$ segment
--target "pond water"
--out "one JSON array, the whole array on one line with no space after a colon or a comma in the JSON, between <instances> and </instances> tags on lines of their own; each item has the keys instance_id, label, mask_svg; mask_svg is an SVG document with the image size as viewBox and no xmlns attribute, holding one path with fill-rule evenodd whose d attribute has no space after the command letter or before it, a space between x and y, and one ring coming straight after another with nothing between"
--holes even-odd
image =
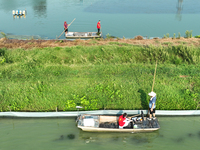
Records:
<instances>
[{"instance_id":1,"label":"pond water","mask_svg":"<svg viewBox=\"0 0 200 150\"><path fill-rule=\"evenodd\" d=\"M162 37L168 33L171 38L175 32L176 37L180 31L181 36L185 36L185 30L192 30L194 35L200 34L199 31L200 21L199 23L200 4L200 0L132 0L61 0L0 0L0 11L1 15L0 18L1 22L0 27L0 31L8 34L12 38L16 38L34 36L34 38L43 38L54 39L62 33L64 20L68 22L68 25L75 17L76 19L69 28L69 31L85 32L90 31L97 31L96 26L99 19L101 20L102 30L104 37L108 34L121 38L133 38L138 35L141 35L145 37ZM12 10L27 10L27 17L13 17ZM64 39L64 34L60 37Z\"/></svg>"},{"instance_id":2,"label":"pond water","mask_svg":"<svg viewBox=\"0 0 200 150\"><path fill-rule=\"evenodd\" d=\"M199 127L200 121L200 116L193 116L191 117L158 117L161 128L157 131L149 133L91 133L82 131L76 127L75 118L39 118L41 119L31 118L33 119L28 118L24 119L20 118L0 118L0 144L1 142L0 149L3 150L12 149L19 150L26 149L33 150L37 149L38 150L48 149L51 150L59 149L78 150L96 150L109 149L122 150L120 149L133 150L145 149L148 150L168 150L179 149L183 150L194 149L199 149L200 145L200 131Z\"/></svg>"}]
</instances>

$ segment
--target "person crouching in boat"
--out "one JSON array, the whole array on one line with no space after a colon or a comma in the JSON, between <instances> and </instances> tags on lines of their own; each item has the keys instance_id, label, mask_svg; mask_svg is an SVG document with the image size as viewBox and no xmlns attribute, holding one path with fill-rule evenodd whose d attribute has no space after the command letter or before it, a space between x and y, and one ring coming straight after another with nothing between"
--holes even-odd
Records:
<instances>
[{"instance_id":1,"label":"person crouching in boat","mask_svg":"<svg viewBox=\"0 0 200 150\"><path fill-rule=\"evenodd\" d=\"M153 115L153 119L155 119L155 115L156 101L156 93L154 93L153 91L147 94L150 96L151 96L149 103L149 109L150 115L149 113L149 118L146 119L150 120L152 119L152 115Z\"/></svg>"},{"instance_id":2,"label":"person crouching in boat","mask_svg":"<svg viewBox=\"0 0 200 150\"><path fill-rule=\"evenodd\" d=\"M130 121L131 122L133 121L127 118L125 117L127 117L127 113L124 113L124 114L120 116L118 120L120 130L121 129L123 129L125 127L131 127Z\"/></svg>"},{"instance_id":3,"label":"person crouching in boat","mask_svg":"<svg viewBox=\"0 0 200 150\"><path fill-rule=\"evenodd\" d=\"M66 21L65 20L64 25L65 34L67 34L68 30L68 25Z\"/></svg>"}]
</instances>

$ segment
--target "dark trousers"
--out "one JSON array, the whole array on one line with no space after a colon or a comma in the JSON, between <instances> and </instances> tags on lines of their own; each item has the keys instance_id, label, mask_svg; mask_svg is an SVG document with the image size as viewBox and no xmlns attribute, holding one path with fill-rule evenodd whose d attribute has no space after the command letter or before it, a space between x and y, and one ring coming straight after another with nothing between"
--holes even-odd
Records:
<instances>
[{"instance_id":1,"label":"dark trousers","mask_svg":"<svg viewBox=\"0 0 200 150\"><path fill-rule=\"evenodd\" d=\"M100 33L100 28L98 28L98 33Z\"/></svg>"}]
</instances>

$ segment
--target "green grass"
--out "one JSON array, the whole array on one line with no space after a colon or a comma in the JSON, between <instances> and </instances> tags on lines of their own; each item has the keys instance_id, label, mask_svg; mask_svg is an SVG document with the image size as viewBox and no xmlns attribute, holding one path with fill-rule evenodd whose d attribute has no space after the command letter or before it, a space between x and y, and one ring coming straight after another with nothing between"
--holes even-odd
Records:
<instances>
[{"instance_id":1,"label":"green grass","mask_svg":"<svg viewBox=\"0 0 200 150\"><path fill-rule=\"evenodd\" d=\"M187 44L187 42L181 41L177 41L177 43L183 44L181 45Z\"/></svg>"},{"instance_id":2,"label":"green grass","mask_svg":"<svg viewBox=\"0 0 200 150\"><path fill-rule=\"evenodd\" d=\"M163 42L162 45L169 45L167 46L174 44L171 42Z\"/></svg>"},{"instance_id":3,"label":"green grass","mask_svg":"<svg viewBox=\"0 0 200 150\"><path fill-rule=\"evenodd\" d=\"M159 40L155 40L155 43L160 44Z\"/></svg>"},{"instance_id":4,"label":"green grass","mask_svg":"<svg viewBox=\"0 0 200 150\"><path fill-rule=\"evenodd\" d=\"M156 59L158 63L154 90L157 94L157 109L164 110L181 110L196 109L199 102L200 80L200 65L199 61L200 55L199 48L181 46L155 47L143 47L128 45L120 46L112 42L112 45L102 46L79 46L62 48L60 47L27 50L19 49L12 50L4 49L0 49L0 111L9 111L8 105L14 111L55 111L57 107L59 111L75 110L76 105L84 106L84 110L109 109L147 109L149 97L147 94L151 91ZM179 77L184 74L187 77Z\"/></svg>"}]
</instances>

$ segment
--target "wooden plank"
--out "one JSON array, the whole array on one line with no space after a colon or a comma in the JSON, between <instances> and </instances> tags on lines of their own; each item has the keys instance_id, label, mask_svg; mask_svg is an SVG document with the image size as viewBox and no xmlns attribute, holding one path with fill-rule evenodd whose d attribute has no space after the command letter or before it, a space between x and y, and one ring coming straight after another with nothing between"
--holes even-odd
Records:
<instances>
[{"instance_id":1,"label":"wooden plank","mask_svg":"<svg viewBox=\"0 0 200 150\"><path fill-rule=\"evenodd\" d=\"M116 116L100 116L100 122L98 123L107 122L117 122L118 121L118 117Z\"/></svg>"}]
</instances>

